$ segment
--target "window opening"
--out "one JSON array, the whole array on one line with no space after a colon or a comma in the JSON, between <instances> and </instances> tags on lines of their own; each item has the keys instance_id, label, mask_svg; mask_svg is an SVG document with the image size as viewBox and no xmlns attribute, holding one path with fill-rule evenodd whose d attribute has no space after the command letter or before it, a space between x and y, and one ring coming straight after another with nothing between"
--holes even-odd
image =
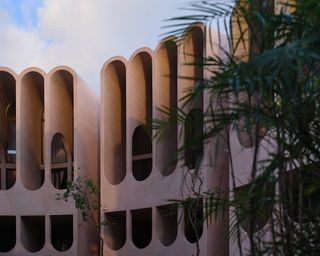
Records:
<instances>
[{"instance_id":1,"label":"window opening","mask_svg":"<svg viewBox=\"0 0 320 256\"><path fill-rule=\"evenodd\" d=\"M136 247L141 249L147 247L150 242L151 242L152 236L152 209L150 208L146 208L144 209L133 210L131 211L132 217L132 240Z\"/></svg>"},{"instance_id":2,"label":"window opening","mask_svg":"<svg viewBox=\"0 0 320 256\"><path fill-rule=\"evenodd\" d=\"M178 223L177 208L176 204L169 204L171 205L158 206L157 209L157 230L159 239L163 245L168 246L172 244L175 240L177 236L177 231Z\"/></svg>"},{"instance_id":3,"label":"window opening","mask_svg":"<svg viewBox=\"0 0 320 256\"><path fill-rule=\"evenodd\" d=\"M193 169L199 167L203 151L203 113L201 109L194 109L186 116L185 123L185 160L185 164L188 169Z\"/></svg>"},{"instance_id":4,"label":"window opening","mask_svg":"<svg viewBox=\"0 0 320 256\"><path fill-rule=\"evenodd\" d=\"M136 128L133 134L132 153L132 162L133 176L134 176L136 180L140 181L144 180L151 174L152 168L152 144L151 139L144 125L141 125Z\"/></svg>"},{"instance_id":5,"label":"window opening","mask_svg":"<svg viewBox=\"0 0 320 256\"><path fill-rule=\"evenodd\" d=\"M188 203L184 208L184 224L185 228L184 228L186 239L191 243L195 243L197 240L197 238L200 239L202 235L203 231L203 204L202 199L191 199L186 203Z\"/></svg>"},{"instance_id":6,"label":"window opening","mask_svg":"<svg viewBox=\"0 0 320 256\"><path fill-rule=\"evenodd\" d=\"M51 241L54 248L58 251L64 251L69 250L73 243L73 216L71 215L57 215L55 216L51 216Z\"/></svg>"},{"instance_id":7,"label":"window opening","mask_svg":"<svg viewBox=\"0 0 320 256\"><path fill-rule=\"evenodd\" d=\"M66 189L68 181L72 181L73 179L73 169L70 154L68 154L64 144L63 136L60 134L55 134L52 140L51 151L51 179L53 184L55 188L60 189Z\"/></svg>"},{"instance_id":8,"label":"window opening","mask_svg":"<svg viewBox=\"0 0 320 256\"><path fill-rule=\"evenodd\" d=\"M122 248L124 245L126 241L126 212L124 211L118 211L120 212L116 212L106 213L105 216L106 222L109 223L105 226L106 238L106 242L109 247L114 250L118 250Z\"/></svg>"},{"instance_id":9,"label":"window opening","mask_svg":"<svg viewBox=\"0 0 320 256\"><path fill-rule=\"evenodd\" d=\"M0 216L0 251L1 253L10 251L15 247L16 241L16 217L14 216Z\"/></svg>"},{"instance_id":10,"label":"window opening","mask_svg":"<svg viewBox=\"0 0 320 256\"><path fill-rule=\"evenodd\" d=\"M22 228L21 232L21 236L22 242L24 246L27 250L31 252L35 252L40 251L43 247L45 243L45 217L43 216L22 216L21 219Z\"/></svg>"}]
</instances>

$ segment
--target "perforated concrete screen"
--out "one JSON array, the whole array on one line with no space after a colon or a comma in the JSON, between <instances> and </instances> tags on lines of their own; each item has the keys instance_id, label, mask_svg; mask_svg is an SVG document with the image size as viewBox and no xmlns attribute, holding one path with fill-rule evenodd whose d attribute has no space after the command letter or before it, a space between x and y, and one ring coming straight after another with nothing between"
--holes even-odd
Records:
<instances>
[{"instance_id":1,"label":"perforated concrete screen","mask_svg":"<svg viewBox=\"0 0 320 256\"><path fill-rule=\"evenodd\" d=\"M203 204L200 200L194 208L196 215L192 216L167 200L171 199L179 199L188 194L188 185L190 181L185 173L194 172L204 150L193 150L197 148L204 148L207 142L197 141L205 128L197 125L203 118L203 112L210 102L206 95L199 95L192 104L186 104L182 99L189 90L196 88L198 82L206 76L206 72L200 64L206 53L206 31L202 24L195 24L186 30L182 38L170 37L162 41L155 50L144 48L139 49L128 58L116 57L107 60L101 71L101 182L101 204L105 207L100 214L113 221L112 226L102 229L103 238L107 245L103 247L104 255L194 255L196 250L195 241L198 236L202 255L213 255L217 248L227 248L228 240L222 228L209 228L213 223L203 225ZM190 113L187 123L178 122L167 127L165 136L159 142L153 139L157 131L151 129L151 118L165 120L166 115L160 108L169 110L174 113L186 116ZM221 185L217 181L222 173L228 174L228 166L225 161L219 162L219 169L203 161L199 170L203 175L204 184L200 191L206 191ZM190 146L184 152L178 151L185 142ZM228 186L228 179L223 179L224 186ZM182 107L185 113L178 112L177 108ZM208 173L215 173L215 178L211 177ZM221 218L219 225L227 220Z\"/></svg>"},{"instance_id":2,"label":"perforated concrete screen","mask_svg":"<svg viewBox=\"0 0 320 256\"><path fill-rule=\"evenodd\" d=\"M0 67L0 174L0 200L1 204L0 219L0 254L13 256L36 255L57 255L80 256L90 255L98 247L99 241L96 226L92 224L80 225L82 220L72 202L57 202L56 193L65 191L67 183L81 176L91 177L97 182L98 172L98 100L76 73L68 67L60 66L47 73L37 68L29 68L18 74L7 68Z\"/></svg>"},{"instance_id":3,"label":"perforated concrete screen","mask_svg":"<svg viewBox=\"0 0 320 256\"><path fill-rule=\"evenodd\" d=\"M194 24L186 30L181 40L171 37L160 42L156 49L140 48L130 58L114 57L107 61L101 69L101 100L90 91L80 77L69 67L59 66L47 73L37 68L29 68L18 74L8 68L0 68L0 127L0 145L3 141L0 157L1 186L0 199L7 215L0 215L0 225L8 235L0 232L4 242L0 244L0 252L10 252L6 255L30 255L97 256L100 247L105 255L191 255L196 252L195 237L198 237L202 255L209 255L220 246L226 249L225 231L215 226L198 224L203 218L203 202L198 202L195 216L191 216L176 204L167 200L184 198L188 193L188 179L184 174L194 172L196 164L204 150L194 151L192 145L201 134L204 128L196 125L210 102L206 95L200 94L196 101L186 107L184 115L190 115L186 123L178 122L169 126L163 139L157 143L154 139L155 132L152 128L152 118L165 120L165 114L160 108L169 109L176 114L185 103L182 99L188 90L197 88L197 81L205 78L206 72L198 62L206 53L206 32L203 24ZM99 227L91 222L83 224L80 212L76 210L72 201L57 201L55 195L66 191L67 184L82 177L88 177L100 183L101 212L92 214L97 222L102 221L108 225L100 227L101 240L99 236ZM227 172L228 166L224 161L220 161L218 167L211 165L205 157L200 169L204 182L199 193L218 187L219 176ZM178 152L184 142L191 146L183 152ZM207 142L199 141L201 148L205 147ZM221 219L217 226L223 224L226 219ZM196 228L196 235L192 227Z\"/></svg>"}]
</instances>

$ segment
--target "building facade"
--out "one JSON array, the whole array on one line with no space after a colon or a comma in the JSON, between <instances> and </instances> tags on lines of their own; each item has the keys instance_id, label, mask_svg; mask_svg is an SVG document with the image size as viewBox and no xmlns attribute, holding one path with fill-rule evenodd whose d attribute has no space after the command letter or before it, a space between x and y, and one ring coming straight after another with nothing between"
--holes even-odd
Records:
<instances>
[{"instance_id":1,"label":"building facade","mask_svg":"<svg viewBox=\"0 0 320 256\"><path fill-rule=\"evenodd\" d=\"M191 217L170 200L187 198L195 190L200 193L229 187L229 155L225 143L218 138L203 142L200 150L188 150L178 153L178 149L207 127L195 127L195 120L202 118L209 105L216 106L205 92L188 106L181 100L189 89L197 85L197 81L211 74L196 62L213 53L218 54L221 49L212 47L212 41L208 42L206 28L201 24L195 24L187 28L181 39L171 37L161 41L156 49L142 48L133 53L128 60L120 56L107 60L101 71L101 103L73 70L65 66L57 67L47 74L38 68L29 68L18 74L7 68L0 68L1 117L0 135L1 141L0 158L1 168L0 255L44 255L93 256L99 254L99 240L104 255L173 255L195 255L198 245L201 256L214 255L233 255L237 247L229 239L229 216L225 215L193 228L191 224L204 218L203 201L195 202L195 216ZM102 207L99 220L109 223L99 229L91 223L83 223L80 212L76 210L72 201L67 202L57 201L56 194L65 192L67 181L74 181L78 177L89 177L99 182L101 190L100 198ZM161 119L165 116L158 108L174 109L178 107L185 110L185 123L168 127L166 136L159 142L153 139L156 133L149 124L152 119ZM231 135L236 159L250 159L248 146L243 146L236 135ZM239 164L239 187L246 183L248 178ZM195 170L197 162L202 156L206 152L199 170ZM200 172L200 179L194 180L191 174L196 171Z\"/></svg>"},{"instance_id":2,"label":"building facade","mask_svg":"<svg viewBox=\"0 0 320 256\"><path fill-rule=\"evenodd\" d=\"M195 86L198 80L208 75L201 65L195 65L206 53L206 32L203 25L195 24L187 29L181 39L169 38L161 42L154 51L148 48L140 48L127 60L122 57L114 57L105 63L101 72L101 153L101 202L103 206L100 217L111 224L102 227L101 231L104 242L104 255L196 255L196 237L199 237L200 255L228 255L228 233L227 216L221 217L216 222L197 226L196 231L192 229L190 219L184 211L168 199L181 199L190 195L190 187L202 192L228 186L228 158L221 140L219 149L212 151L214 141L203 143L202 150L191 150L184 152L182 158L177 150L196 134L202 131L205 127L194 127L195 119L201 118L210 101L207 95L203 95L191 104L184 108L186 116L185 130L181 124L169 126L166 135L160 142L152 139L157 131L150 129L149 120L163 118L163 113L158 109L162 107L174 109L185 104L181 100L187 90ZM190 173L194 172L196 164L203 152L209 152L210 157L205 157L200 169L201 180L193 181ZM204 217L203 202L196 202L195 207L197 214L192 221L200 220Z\"/></svg>"},{"instance_id":3,"label":"building facade","mask_svg":"<svg viewBox=\"0 0 320 256\"><path fill-rule=\"evenodd\" d=\"M178 152L182 145L189 143L207 127L195 127L209 106L219 107L209 94L204 93L190 104L183 102L186 91L197 86L197 80L210 77L211 73L195 63L212 54L223 56L221 49L207 40L208 32L202 24L194 24L187 29L181 38L170 37L162 41L155 50L140 48L128 59L118 56L107 60L101 69L101 96L99 101L74 71L67 67L57 67L47 74L38 68L30 68L18 75L8 68L0 68L0 164L1 168L0 215L0 255L54 255L83 256L99 254L99 240L104 255L112 256L167 255L177 256L195 255L198 246L201 256L237 255L237 246L229 238L229 215L225 214L192 228L192 222L197 222L205 217L203 202L198 200L194 205L195 215L191 217L172 200L186 198L195 191L199 193L232 187L229 168L229 150L222 138L214 138L203 142L197 149ZM57 202L55 194L65 191L67 181L73 180L79 177L91 177L99 183L101 191L100 198L101 202L100 221L109 223L99 229L91 223L82 223L80 214L74 207L74 202ZM236 190L244 189L250 180L250 171L246 168L253 157L253 146L243 134L232 131L230 135L232 159L238 163L233 171L237 174ZM157 131L150 128L151 119L163 119L164 113L158 109L175 109L179 107L184 109L185 122L169 126L165 137L159 142L153 139ZM244 247L248 242L247 233L242 229ZM194 180L192 172L200 172L199 179ZM203 156L201 167L197 169L197 161ZM263 160L268 151L258 154Z\"/></svg>"},{"instance_id":4,"label":"building facade","mask_svg":"<svg viewBox=\"0 0 320 256\"><path fill-rule=\"evenodd\" d=\"M81 225L81 217L72 202L57 202L56 194L65 191L67 182L72 180L79 176L86 175L98 180L98 106L97 97L89 90L79 76L70 68L62 66L51 70L48 74L37 68L28 68L19 75L7 68L0 68L1 112L1 183L0 200L1 204L0 217L0 255L75 255L95 255L98 250L98 238L96 228L90 224Z\"/></svg>"}]
</instances>

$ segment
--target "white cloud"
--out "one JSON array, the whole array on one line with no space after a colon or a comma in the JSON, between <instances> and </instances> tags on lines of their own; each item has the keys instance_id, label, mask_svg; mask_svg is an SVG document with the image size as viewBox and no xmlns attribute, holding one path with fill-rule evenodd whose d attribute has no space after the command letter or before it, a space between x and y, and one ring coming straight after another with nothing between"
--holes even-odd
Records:
<instances>
[{"instance_id":1,"label":"white cloud","mask_svg":"<svg viewBox=\"0 0 320 256\"><path fill-rule=\"evenodd\" d=\"M174 4L172 0L50 0L43 0L36 12L26 5L26 0L23 0L21 4L22 11L26 26L18 26L8 19L8 15L0 9L0 65L8 66L20 72L25 68L31 66L38 66L47 71L57 65L69 65L79 73L98 94L99 90L99 73L104 62L109 58L115 55L122 55L128 58L135 49L144 46L155 47L161 32L162 20L177 15L177 5L185 0L175 0ZM37 13L36 24L31 23L32 13ZM33 0L34 7L40 0Z\"/></svg>"},{"instance_id":2,"label":"white cloud","mask_svg":"<svg viewBox=\"0 0 320 256\"><path fill-rule=\"evenodd\" d=\"M2 61L6 61L9 65L18 69L22 69L26 66L37 62L41 58L43 45L41 40L37 36L35 33L29 32L22 30L17 27L12 25L9 25L1 28L1 49L0 53Z\"/></svg>"}]
</instances>

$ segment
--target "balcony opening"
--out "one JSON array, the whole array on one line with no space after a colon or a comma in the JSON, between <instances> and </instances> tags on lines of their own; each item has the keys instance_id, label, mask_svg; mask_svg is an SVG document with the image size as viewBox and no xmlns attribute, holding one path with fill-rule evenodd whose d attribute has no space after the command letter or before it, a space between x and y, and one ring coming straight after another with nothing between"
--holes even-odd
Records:
<instances>
[{"instance_id":1,"label":"balcony opening","mask_svg":"<svg viewBox=\"0 0 320 256\"><path fill-rule=\"evenodd\" d=\"M115 60L107 65L102 72L102 100L105 110L102 115L104 130L104 142L103 150L104 148L105 173L106 177L111 184L115 185L121 183L126 174L126 67L123 62L119 60ZM109 110L113 108L113 112Z\"/></svg>"},{"instance_id":2,"label":"balcony opening","mask_svg":"<svg viewBox=\"0 0 320 256\"><path fill-rule=\"evenodd\" d=\"M56 134L55 134L52 140L51 149L51 181L55 188L60 189L66 189L67 187L67 183L72 181L73 179L73 170L71 158L66 149L63 136L59 133L58 133Z\"/></svg>"},{"instance_id":3,"label":"balcony opening","mask_svg":"<svg viewBox=\"0 0 320 256\"><path fill-rule=\"evenodd\" d=\"M7 190L13 187L16 181L16 170L14 169L7 169L6 172L6 188Z\"/></svg>"},{"instance_id":4,"label":"balcony opening","mask_svg":"<svg viewBox=\"0 0 320 256\"><path fill-rule=\"evenodd\" d=\"M109 247L113 250L117 250L121 249L124 245L126 241L126 212L124 211L118 211L120 212L116 212L106 213L105 216L106 222L108 223L105 227L106 242Z\"/></svg>"},{"instance_id":5,"label":"balcony opening","mask_svg":"<svg viewBox=\"0 0 320 256\"><path fill-rule=\"evenodd\" d=\"M201 238L203 231L203 222L204 218L203 213L203 203L201 199L190 199L188 203L184 208L184 230L186 239L191 243L194 243Z\"/></svg>"},{"instance_id":6,"label":"balcony opening","mask_svg":"<svg viewBox=\"0 0 320 256\"><path fill-rule=\"evenodd\" d=\"M136 180L140 181L144 180L151 174L152 168L152 142L150 137L144 125L141 125L136 128L133 134L132 149L132 162L133 176L134 176Z\"/></svg>"},{"instance_id":7,"label":"balcony opening","mask_svg":"<svg viewBox=\"0 0 320 256\"><path fill-rule=\"evenodd\" d=\"M16 217L14 216L0 216L0 252L3 253L11 251L15 246L16 242Z\"/></svg>"},{"instance_id":8,"label":"balcony opening","mask_svg":"<svg viewBox=\"0 0 320 256\"><path fill-rule=\"evenodd\" d=\"M33 191L39 189L43 184L41 171L44 169L43 152L43 143L44 121L44 77L39 72L32 71L25 74L21 79L20 115L28 118L22 118L20 121L20 131L19 131L21 143L20 148L21 153L20 157L21 169L21 181L25 188Z\"/></svg>"},{"instance_id":9,"label":"balcony opening","mask_svg":"<svg viewBox=\"0 0 320 256\"><path fill-rule=\"evenodd\" d=\"M58 251L65 251L71 248L71 247L73 243L73 216L71 215L53 215L55 216L50 216L51 222L51 242L54 248Z\"/></svg>"},{"instance_id":10,"label":"balcony opening","mask_svg":"<svg viewBox=\"0 0 320 256\"><path fill-rule=\"evenodd\" d=\"M67 169L67 182L72 181L73 171L74 136L74 78L71 72L62 69L54 72L51 76L49 80L50 104L49 114L50 120L49 119L50 125L55 131L57 131L51 139L51 160L48 161L51 163L50 170L51 168L51 180L53 185L58 189L66 189L65 174L65 169Z\"/></svg>"},{"instance_id":11,"label":"balcony opening","mask_svg":"<svg viewBox=\"0 0 320 256\"><path fill-rule=\"evenodd\" d=\"M45 217L43 216L22 216L21 219L21 238L23 246L29 251L31 252L35 252L40 251L43 247L45 243Z\"/></svg>"},{"instance_id":12,"label":"balcony opening","mask_svg":"<svg viewBox=\"0 0 320 256\"><path fill-rule=\"evenodd\" d=\"M157 230L159 239L163 245L168 246L172 244L175 240L177 236L178 219L177 212L177 208L176 204L168 204L170 205L158 206L157 209Z\"/></svg>"},{"instance_id":13,"label":"balcony opening","mask_svg":"<svg viewBox=\"0 0 320 256\"><path fill-rule=\"evenodd\" d=\"M139 181L146 179L151 173L152 169L152 143L151 141L152 133L151 129L147 129L147 127L151 127L152 116L153 106L152 79L152 58L148 52L143 51L136 54L130 61L131 73L129 91L130 96L133 106L127 110L129 111L128 115L139 123L144 124L133 128L135 128L132 139L132 156L131 154L133 176Z\"/></svg>"},{"instance_id":14,"label":"balcony opening","mask_svg":"<svg viewBox=\"0 0 320 256\"><path fill-rule=\"evenodd\" d=\"M132 240L134 244L136 247L141 249L147 247L150 242L151 242L152 236L152 208L146 208L144 209L133 210L131 211L132 219Z\"/></svg>"},{"instance_id":15,"label":"balcony opening","mask_svg":"<svg viewBox=\"0 0 320 256\"><path fill-rule=\"evenodd\" d=\"M184 137L185 153L185 166L189 169L199 168L203 152L203 113L201 109L194 109L186 116L185 123L185 133Z\"/></svg>"},{"instance_id":16,"label":"balcony opening","mask_svg":"<svg viewBox=\"0 0 320 256\"><path fill-rule=\"evenodd\" d=\"M177 44L173 41L165 41L155 54L155 87L155 103L157 108L166 108L170 109L170 113L173 117L177 115ZM163 176L169 176L175 169L177 164L178 152L177 145L178 147L178 132L176 124L171 124L166 131L166 135L157 144L157 152L156 161L160 171ZM156 111L156 119L165 120L169 117L160 111Z\"/></svg>"}]
</instances>

